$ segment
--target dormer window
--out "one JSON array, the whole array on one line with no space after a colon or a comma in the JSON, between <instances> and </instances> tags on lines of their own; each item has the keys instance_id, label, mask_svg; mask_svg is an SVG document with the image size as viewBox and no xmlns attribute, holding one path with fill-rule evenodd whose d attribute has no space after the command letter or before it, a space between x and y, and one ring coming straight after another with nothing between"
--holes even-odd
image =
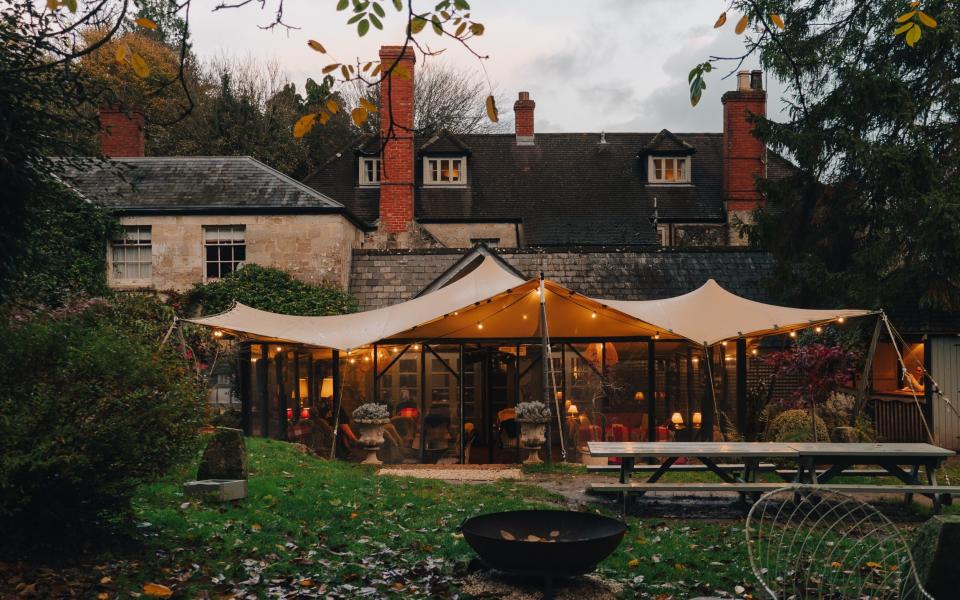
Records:
<instances>
[{"instance_id":1,"label":"dormer window","mask_svg":"<svg viewBox=\"0 0 960 600\"><path fill-rule=\"evenodd\" d=\"M424 175L423 179L425 185L447 186L450 185L464 185L466 181L466 157L450 157L446 158L434 157L424 158Z\"/></svg>"},{"instance_id":2,"label":"dormer window","mask_svg":"<svg viewBox=\"0 0 960 600\"><path fill-rule=\"evenodd\" d=\"M381 162L380 157L361 157L359 161L359 184L362 186L377 186L380 184Z\"/></svg>"},{"instance_id":3,"label":"dormer window","mask_svg":"<svg viewBox=\"0 0 960 600\"><path fill-rule=\"evenodd\" d=\"M690 157L676 157L650 156L648 159L648 183L654 183L667 184L686 183L690 183Z\"/></svg>"}]
</instances>

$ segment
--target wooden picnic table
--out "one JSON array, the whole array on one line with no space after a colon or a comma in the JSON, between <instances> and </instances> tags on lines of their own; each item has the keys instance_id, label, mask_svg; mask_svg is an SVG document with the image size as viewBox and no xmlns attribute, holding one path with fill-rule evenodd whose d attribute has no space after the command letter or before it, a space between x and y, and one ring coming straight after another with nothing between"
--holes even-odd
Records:
<instances>
[{"instance_id":1,"label":"wooden picnic table","mask_svg":"<svg viewBox=\"0 0 960 600\"><path fill-rule=\"evenodd\" d=\"M929 492L930 487L938 485L935 472L943 460L954 455L953 451L924 443L871 443L719 442L588 442L588 448L592 456L621 458L620 483L627 490L636 459L651 458L661 460L661 464L638 490L640 494L650 489L681 458L696 458L724 482L730 484L744 484L743 490L754 491L760 460L779 458L793 459L797 464L795 484L823 484L840 475L854 465L877 465L902 482L909 499L909 485L922 490L933 500L935 510L939 510L940 496ZM716 459L738 459L745 465L742 475L717 466ZM924 467L926 482L920 480L919 470ZM818 475L817 465L825 465L827 469ZM943 494L943 500L949 504L950 494Z\"/></svg>"}]
</instances>

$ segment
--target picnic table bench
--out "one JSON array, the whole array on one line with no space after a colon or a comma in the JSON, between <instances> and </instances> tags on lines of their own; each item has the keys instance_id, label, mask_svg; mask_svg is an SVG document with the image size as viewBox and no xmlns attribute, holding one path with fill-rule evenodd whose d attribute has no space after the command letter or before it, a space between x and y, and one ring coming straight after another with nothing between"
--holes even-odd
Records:
<instances>
[{"instance_id":1,"label":"picnic table bench","mask_svg":"<svg viewBox=\"0 0 960 600\"><path fill-rule=\"evenodd\" d=\"M779 475L790 481L786 485L820 486L850 493L904 493L908 501L915 492L930 497L938 513L942 502L950 503L953 494L960 494L960 486L939 486L935 473L942 461L956 453L928 444L725 442L587 442L592 456L620 458L619 481L615 483L593 483L588 488L594 492L619 492L625 500L628 493L642 494L653 491L680 491L701 492L734 491L743 497L785 487L782 483L757 482L762 460L783 459L794 461L798 465L791 478L785 468ZM682 465L674 465L681 457L698 459L705 469L716 474L720 481L715 483L657 483L662 476ZM900 479L903 485L839 484L825 485L835 477L859 474L856 465L869 465L881 468L862 471L873 476L884 474ZM662 460L659 465L646 465L641 471L653 471L644 483L630 482L631 475L636 469L635 460L648 458ZM743 464L743 469L726 468ZM924 482L920 477L921 466L924 471Z\"/></svg>"}]
</instances>

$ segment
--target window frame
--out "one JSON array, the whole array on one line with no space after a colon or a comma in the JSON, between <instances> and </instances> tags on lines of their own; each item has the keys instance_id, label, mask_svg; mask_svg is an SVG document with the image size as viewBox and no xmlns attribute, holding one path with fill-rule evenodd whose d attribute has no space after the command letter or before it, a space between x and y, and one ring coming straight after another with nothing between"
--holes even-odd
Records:
<instances>
[{"instance_id":1,"label":"window frame","mask_svg":"<svg viewBox=\"0 0 960 600\"><path fill-rule=\"evenodd\" d=\"M361 156L359 160L358 173L358 185L364 187L376 187L380 186L382 171L382 161L380 157ZM371 162L375 164L376 181L370 180L368 176L367 164Z\"/></svg>"},{"instance_id":2,"label":"window frame","mask_svg":"<svg viewBox=\"0 0 960 600\"><path fill-rule=\"evenodd\" d=\"M692 157L688 156L668 155L664 155L656 156L652 155L648 156L647 173L647 182L652 184L665 185L678 185L691 183L692 177ZM677 179L672 180L663 178L663 174L659 179L657 176L655 161L668 161L666 160L675 161L675 165L674 169L676 170L676 161L683 161L682 177ZM664 175L667 169L662 168Z\"/></svg>"},{"instance_id":3,"label":"window frame","mask_svg":"<svg viewBox=\"0 0 960 600\"><path fill-rule=\"evenodd\" d=\"M246 253L246 224L225 224L221 225L202 225L203 271L203 281L218 281L228 274L241 268L247 262ZM211 261L208 253L210 248L231 248L230 259L224 260L222 254L218 251L216 260ZM242 240L238 244L236 236L226 239L221 237L224 233L228 233L232 231L235 235L239 231L242 235ZM217 275L212 276L208 273L212 263L217 265ZM218 238L211 243L208 234L216 230ZM236 259L236 248L242 248L242 258ZM223 265L230 265L229 269L224 272Z\"/></svg>"},{"instance_id":4,"label":"window frame","mask_svg":"<svg viewBox=\"0 0 960 600\"><path fill-rule=\"evenodd\" d=\"M130 284L147 283L152 281L152 225L141 225L121 225L122 232L119 238L110 239L110 280L117 283ZM119 264L126 265L136 265L137 271L137 277L119 276L117 269ZM145 242L142 238L132 239L128 237L128 233L134 230L141 231L146 230L147 238ZM137 261L126 261L126 254L129 249L137 249ZM124 260L118 262L117 258L118 250L123 250ZM142 253L146 249L148 261L142 260ZM144 276L144 264L148 273Z\"/></svg>"},{"instance_id":5,"label":"window frame","mask_svg":"<svg viewBox=\"0 0 960 600\"><path fill-rule=\"evenodd\" d=\"M466 185L467 177L467 155L457 155L455 156L425 156L423 159L423 182L424 186L435 187L462 187ZM453 171L453 161L460 161L460 166L457 180L443 181L438 179L434 179L434 169L438 177L442 171L442 161L451 161L447 171ZM437 162L436 169L430 163Z\"/></svg>"}]
</instances>

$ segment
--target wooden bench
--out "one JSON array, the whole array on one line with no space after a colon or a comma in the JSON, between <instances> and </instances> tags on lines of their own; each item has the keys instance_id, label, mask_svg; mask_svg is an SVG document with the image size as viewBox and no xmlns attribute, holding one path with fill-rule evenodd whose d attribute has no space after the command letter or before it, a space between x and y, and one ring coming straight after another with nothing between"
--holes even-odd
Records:
<instances>
[{"instance_id":1,"label":"wooden bench","mask_svg":"<svg viewBox=\"0 0 960 600\"><path fill-rule=\"evenodd\" d=\"M886 476L893 477L892 474L884 469L846 469L837 476L847 477L851 476L868 477L882 477ZM797 476L797 469L776 469L775 473L785 480L783 481L791 482ZM826 469L817 469L817 477L822 476L826 471Z\"/></svg>"},{"instance_id":2,"label":"wooden bench","mask_svg":"<svg viewBox=\"0 0 960 600\"><path fill-rule=\"evenodd\" d=\"M793 488L808 490L824 489L851 494L869 493L916 494L944 496L949 495L960 495L960 486L941 486L914 484L820 484L770 483L762 482L746 483L742 482L732 483L721 482L699 483L647 483L634 482L625 484L617 483L590 483L588 490L595 493L618 493L666 491L675 492L727 492L750 493L765 492L778 489Z\"/></svg>"},{"instance_id":3,"label":"wooden bench","mask_svg":"<svg viewBox=\"0 0 960 600\"><path fill-rule=\"evenodd\" d=\"M670 472L704 472L709 471L708 466L701 464L684 464L670 466ZM620 465L608 465L587 465L587 473L603 472L620 473ZM662 466L659 464L635 464L631 470L634 473L650 473L655 472ZM745 468L745 464L718 464L717 467L725 471L732 472L742 472ZM759 463L757 471L769 472L775 469L776 465L768 463ZM797 471L791 471L795 475Z\"/></svg>"}]
</instances>

